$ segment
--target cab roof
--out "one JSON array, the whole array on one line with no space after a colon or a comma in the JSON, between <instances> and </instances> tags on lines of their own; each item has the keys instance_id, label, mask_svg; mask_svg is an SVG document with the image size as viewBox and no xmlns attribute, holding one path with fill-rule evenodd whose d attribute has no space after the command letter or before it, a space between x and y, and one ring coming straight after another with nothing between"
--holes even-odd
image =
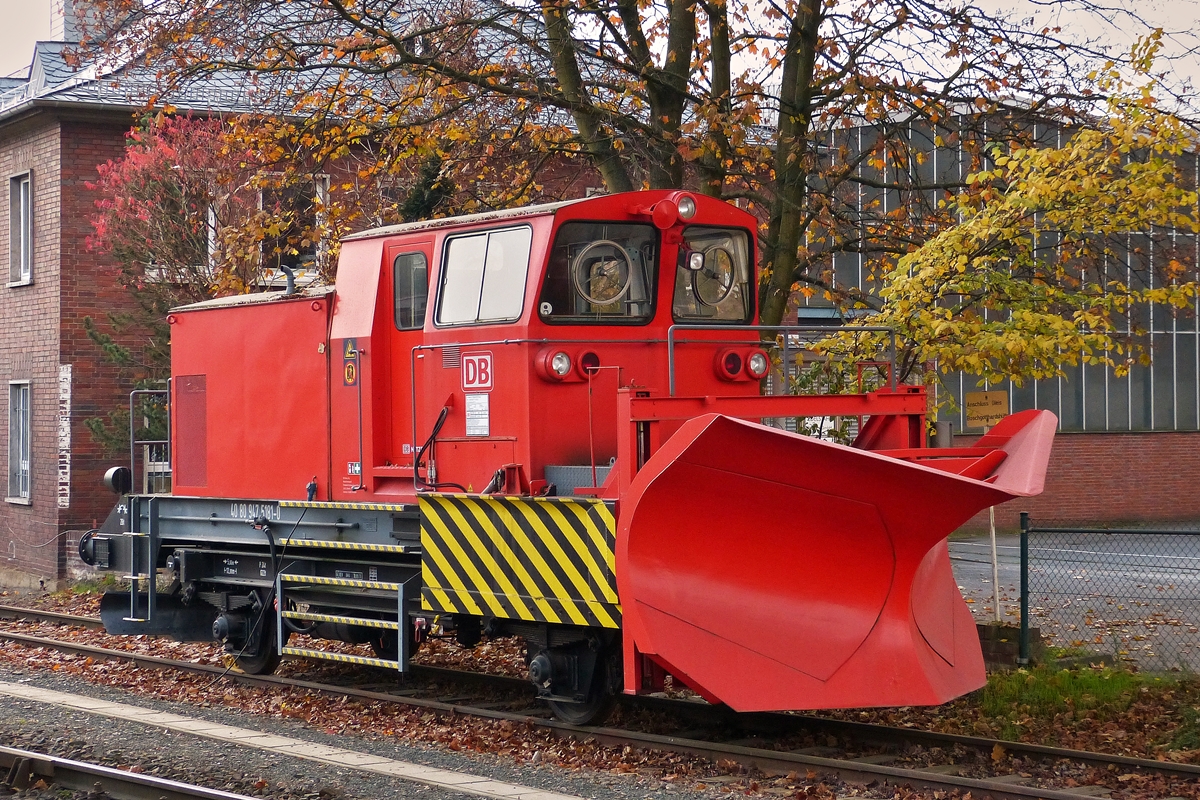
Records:
<instances>
[{"instance_id":1,"label":"cab roof","mask_svg":"<svg viewBox=\"0 0 1200 800\"><path fill-rule=\"evenodd\" d=\"M350 241L416 232L431 229L521 218L549 214L567 206L580 203L595 198L581 198L571 200L463 215L411 222L371 229L345 236L342 241Z\"/></svg>"}]
</instances>

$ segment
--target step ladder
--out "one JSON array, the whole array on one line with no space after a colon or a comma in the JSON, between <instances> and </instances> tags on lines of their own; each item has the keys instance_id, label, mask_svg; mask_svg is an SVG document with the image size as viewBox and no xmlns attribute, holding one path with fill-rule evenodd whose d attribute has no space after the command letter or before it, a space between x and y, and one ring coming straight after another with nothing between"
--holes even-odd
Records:
<instances>
[{"instance_id":1,"label":"step ladder","mask_svg":"<svg viewBox=\"0 0 1200 800\"><path fill-rule=\"evenodd\" d=\"M410 654L407 607L408 601L419 594L419 576L415 575L402 582L345 579L306 575L278 573L276 577L277 618L276 623L276 644L279 654L394 669L401 673L407 672ZM397 660L360 656L314 649L285 646L285 620L338 623L397 632ZM335 615L287 610L285 588L289 585L318 585L390 591L397 592L397 621L392 621L341 615Z\"/></svg>"},{"instance_id":2,"label":"step ladder","mask_svg":"<svg viewBox=\"0 0 1200 800\"><path fill-rule=\"evenodd\" d=\"M148 623L154 616L156 595L157 559L159 544L159 529L156 505L157 498L151 497L145 499L132 494L129 498L129 529L120 535L128 541L130 558L128 573L120 577L130 582L130 615L122 619L127 622ZM142 502L146 504L148 522L146 531L140 531ZM144 581L147 586L144 613L142 617L141 586Z\"/></svg>"}]
</instances>

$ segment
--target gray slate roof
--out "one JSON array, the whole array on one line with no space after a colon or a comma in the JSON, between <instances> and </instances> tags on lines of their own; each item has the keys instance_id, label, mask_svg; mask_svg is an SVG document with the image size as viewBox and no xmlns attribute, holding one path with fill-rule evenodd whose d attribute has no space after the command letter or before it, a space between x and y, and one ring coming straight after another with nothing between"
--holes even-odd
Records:
<instances>
[{"instance_id":1,"label":"gray slate roof","mask_svg":"<svg viewBox=\"0 0 1200 800\"><path fill-rule=\"evenodd\" d=\"M132 112L144 107L159 91L153 70L132 64L100 75L94 66L72 67L65 56L75 44L64 42L37 42L27 78L0 78L0 120L34 106L64 104L126 107ZM251 76L229 73L210 75L205 81L191 84L165 98L172 104L183 111L238 113L263 110L267 104Z\"/></svg>"}]
</instances>

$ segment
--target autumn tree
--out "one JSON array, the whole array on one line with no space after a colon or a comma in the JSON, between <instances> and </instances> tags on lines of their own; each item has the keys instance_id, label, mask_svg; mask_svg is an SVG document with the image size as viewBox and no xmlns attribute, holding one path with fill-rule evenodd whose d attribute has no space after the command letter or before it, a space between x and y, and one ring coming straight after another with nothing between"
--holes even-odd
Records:
<instances>
[{"instance_id":1,"label":"autumn tree","mask_svg":"<svg viewBox=\"0 0 1200 800\"><path fill-rule=\"evenodd\" d=\"M225 295L259 291L281 281L280 264L294 269L309 279L328 280L336 238L360 226L387 224L439 212L454 188L432 160L384 176L359 167L377 161L364 147L315 165L286 150L266 151L247 146L255 135L249 119L196 118L159 113L151 115L129 132L123 156L99 166L97 177L87 186L98 194L87 247L111 260L115 281L129 292L130 307L109 313L105 320L84 319L85 330L109 360L120 368L133 388L158 388L170 377L169 329L164 320L170 308ZM121 452L128 446L128 408L122 407L87 423L96 439L110 450ZM152 425L161 423L151 405L142 416Z\"/></svg>"},{"instance_id":2,"label":"autumn tree","mask_svg":"<svg viewBox=\"0 0 1200 800\"><path fill-rule=\"evenodd\" d=\"M1101 364L1123 376L1137 360L1152 357L1142 333L1129 319L1130 308L1153 306L1168 316L1194 316L1199 278L1194 256L1196 236L1200 231L1200 202L1194 178L1183 172L1181 158L1195 147L1194 133L1156 98L1157 85L1145 75L1132 86L1115 65L1109 64L1101 84L1115 88L1103 113L1070 133L1064 146L994 147L988 167L967 176L972 188L947 205L958 222L901 258L884 278L880 308L859 321L893 329L899 338L899 378L935 383L945 373L962 372L989 383L1059 377L1067 365ZM880 335L843 332L818 344L834 363L851 364L883 346ZM1131 233L1158 239L1160 258L1136 274L1116 267L1138 257L1127 238ZM1156 46L1151 38L1141 45L1147 60ZM1178 237L1185 244L1172 251L1170 244Z\"/></svg>"},{"instance_id":3,"label":"autumn tree","mask_svg":"<svg viewBox=\"0 0 1200 800\"><path fill-rule=\"evenodd\" d=\"M288 137L325 156L364 142L377 142L383 171L414 156L440 157L465 144L475 176L460 172L461 185L484 184L477 201L485 206L527 200L539 190L538 169L557 153L585 157L609 191L692 186L712 195L748 201L765 219L761 239L767 278L762 287L762 318L768 323L781 320L795 292L825 294L845 306L878 304L874 297L834 283L831 264L838 253L863 253L876 273L955 220L938 200L966 189L962 174L928 174L924 162L932 146L952 145L977 169L986 142L1026 143L1036 120L1070 124L1097 94L1086 63L1098 53L1092 45L966 4L902 0L736 0L632 2L628 0L458 0L433 5L410 0L228 0L217 10L199 0L166 0L143 6L94 38L107 43L109 54L143 53L162 72L165 90L227 70L254 73L266 106L288 115ZM133 0L95 0L114 20L134 6Z\"/></svg>"}]
</instances>

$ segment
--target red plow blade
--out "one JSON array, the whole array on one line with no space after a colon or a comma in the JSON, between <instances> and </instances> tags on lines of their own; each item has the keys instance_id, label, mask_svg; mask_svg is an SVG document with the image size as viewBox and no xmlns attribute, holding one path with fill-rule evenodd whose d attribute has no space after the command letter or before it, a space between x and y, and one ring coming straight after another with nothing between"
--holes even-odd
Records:
<instances>
[{"instance_id":1,"label":"red plow blade","mask_svg":"<svg viewBox=\"0 0 1200 800\"><path fill-rule=\"evenodd\" d=\"M688 420L639 470L621 510L616 551L618 587L623 607L626 687L640 687L647 657L705 696L739 711L938 704L983 685L984 669L974 621L952 578L945 537L979 511L1017 496L1040 493L1056 421L1050 412L1031 411L1008 417L973 448L870 452L714 414Z\"/></svg>"}]
</instances>

